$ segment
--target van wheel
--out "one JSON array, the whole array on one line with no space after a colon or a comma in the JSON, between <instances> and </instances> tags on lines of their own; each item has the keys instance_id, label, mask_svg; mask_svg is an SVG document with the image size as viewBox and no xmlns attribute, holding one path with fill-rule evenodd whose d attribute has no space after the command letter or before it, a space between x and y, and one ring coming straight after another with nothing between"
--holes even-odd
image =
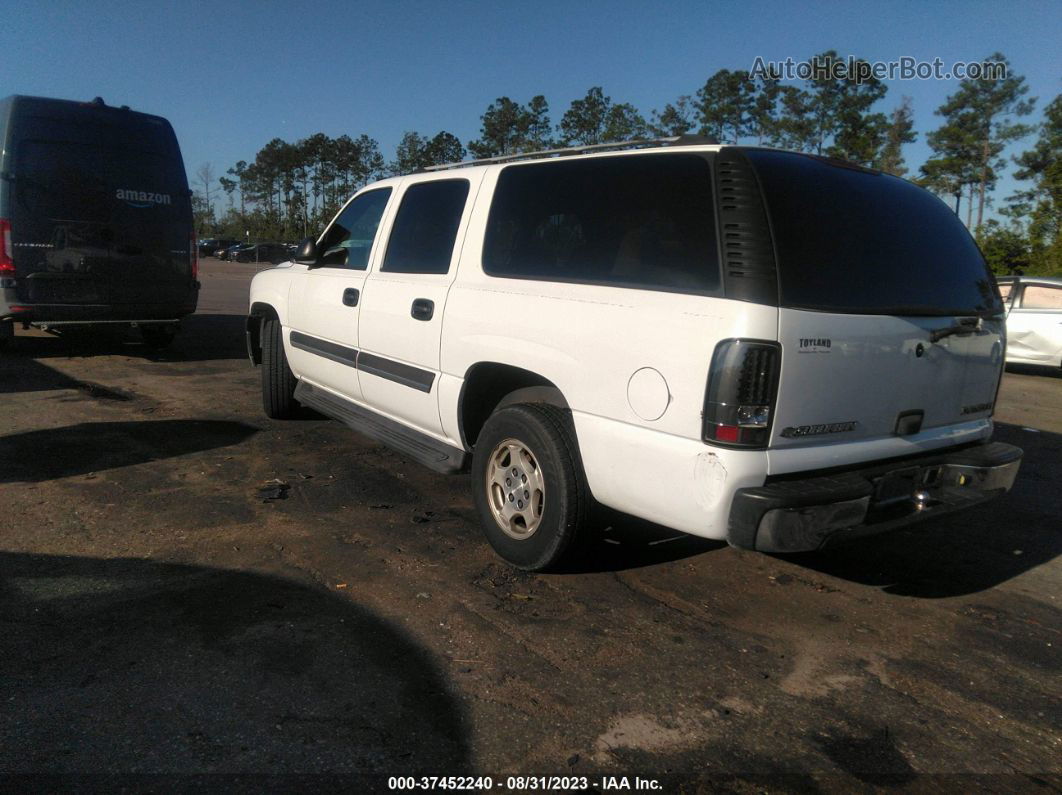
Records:
<instances>
[{"instance_id":1,"label":"van wheel","mask_svg":"<svg viewBox=\"0 0 1062 795\"><path fill-rule=\"evenodd\" d=\"M476 442L472 463L473 495L482 526L488 541L501 557L519 569L537 571L552 568L578 551L589 511L590 499L583 474L570 412L548 404L516 404L496 412L488 419Z\"/></svg>"},{"instance_id":2,"label":"van wheel","mask_svg":"<svg viewBox=\"0 0 1062 795\"><path fill-rule=\"evenodd\" d=\"M7 321L0 321L0 351L11 345L14 338L14 323L9 320Z\"/></svg>"},{"instance_id":3,"label":"van wheel","mask_svg":"<svg viewBox=\"0 0 1062 795\"><path fill-rule=\"evenodd\" d=\"M143 341L148 347L156 350L160 350L169 346L173 341L175 337L177 329L173 326L141 326L140 331Z\"/></svg>"},{"instance_id":4,"label":"van wheel","mask_svg":"<svg viewBox=\"0 0 1062 795\"><path fill-rule=\"evenodd\" d=\"M262 323L261 335L262 343L262 390L263 406L266 416L275 419L289 419L295 416L299 403L293 398L297 380L290 369L283 346L282 327L278 319L272 318L265 318Z\"/></svg>"}]
</instances>

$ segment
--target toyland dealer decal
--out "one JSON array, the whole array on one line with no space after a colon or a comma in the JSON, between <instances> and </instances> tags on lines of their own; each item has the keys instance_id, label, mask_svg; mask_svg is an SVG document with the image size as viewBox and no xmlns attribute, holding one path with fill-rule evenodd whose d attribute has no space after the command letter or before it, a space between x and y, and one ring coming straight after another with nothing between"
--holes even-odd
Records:
<instances>
[{"instance_id":1,"label":"toyland dealer decal","mask_svg":"<svg viewBox=\"0 0 1062 795\"><path fill-rule=\"evenodd\" d=\"M803 354L806 353L830 353L832 342L830 338L798 338L798 352Z\"/></svg>"}]
</instances>

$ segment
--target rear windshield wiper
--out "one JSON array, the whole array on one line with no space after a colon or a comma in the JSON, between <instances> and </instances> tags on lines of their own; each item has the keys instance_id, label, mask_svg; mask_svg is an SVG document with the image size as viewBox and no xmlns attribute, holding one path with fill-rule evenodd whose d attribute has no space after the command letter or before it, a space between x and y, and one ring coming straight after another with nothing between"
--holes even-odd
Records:
<instances>
[{"instance_id":1,"label":"rear windshield wiper","mask_svg":"<svg viewBox=\"0 0 1062 795\"><path fill-rule=\"evenodd\" d=\"M930 331L930 341L935 343L945 338L953 335L968 334L974 333L980 330L982 326L982 316L960 318L955 325L933 330Z\"/></svg>"}]
</instances>

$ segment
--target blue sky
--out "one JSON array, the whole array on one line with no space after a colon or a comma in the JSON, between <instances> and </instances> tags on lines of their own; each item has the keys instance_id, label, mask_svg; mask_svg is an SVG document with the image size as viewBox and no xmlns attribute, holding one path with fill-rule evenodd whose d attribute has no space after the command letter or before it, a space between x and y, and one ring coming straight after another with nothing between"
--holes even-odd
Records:
<instances>
[{"instance_id":1,"label":"blue sky","mask_svg":"<svg viewBox=\"0 0 1062 795\"><path fill-rule=\"evenodd\" d=\"M1062 90L1062 2L828 2L824 3L582 2L302 2L62 2L0 1L0 95L21 93L79 99L96 97L170 118L180 140L190 178L207 161L219 175L239 159L249 160L273 136L292 141L319 131L332 135L365 133L377 139L388 159L405 129L431 134L445 128L466 142L478 135L480 114L501 94L523 102L539 92L547 97L555 124L571 101L598 84L617 102L631 102L646 115L680 95L694 93L717 68L750 68L755 57L803 59L828 48L876 61L909 55L920 59L979 60L1000 49L1044 104ZM928 154L923 134L938 123L932 112L956 87L955 81L895 81L881 109L888 110L905 94L912 97L920 140L906 149L908 165L917 167ZM996 194L1001 198L1015 186L1007 179Z\"/></svg>"}]
</instances>

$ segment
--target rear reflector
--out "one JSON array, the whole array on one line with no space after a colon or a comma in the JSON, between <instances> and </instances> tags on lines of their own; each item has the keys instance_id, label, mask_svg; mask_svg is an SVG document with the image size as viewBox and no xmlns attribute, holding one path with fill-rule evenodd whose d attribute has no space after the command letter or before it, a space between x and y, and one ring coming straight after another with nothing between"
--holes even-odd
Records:
<instances>
[{"instance_id":1,"label":"rear reflector","mask_svg":"<svg viewBox=\"0 0 1062 795\"><path fill-rule=\"evenodd\" d=\"M769 442L771 424L777 392L781 353L780 345L772 341L730 339L719 342L714 352L709 373L703 417L703 439L707 442L728 446L748 448L765 448Z\"/></svg>"},{"instance_id":2,"label":"rear reflector","mask_svg":"<svg viewBox=\"0 0 1062 795\"><path fill-rule=\"evenodd\" d=\"M9 220L0 218L0 273L5 274L13 274L15 270L13 259L13 248L11 224Z\"/></svg>"}]
</instances>

